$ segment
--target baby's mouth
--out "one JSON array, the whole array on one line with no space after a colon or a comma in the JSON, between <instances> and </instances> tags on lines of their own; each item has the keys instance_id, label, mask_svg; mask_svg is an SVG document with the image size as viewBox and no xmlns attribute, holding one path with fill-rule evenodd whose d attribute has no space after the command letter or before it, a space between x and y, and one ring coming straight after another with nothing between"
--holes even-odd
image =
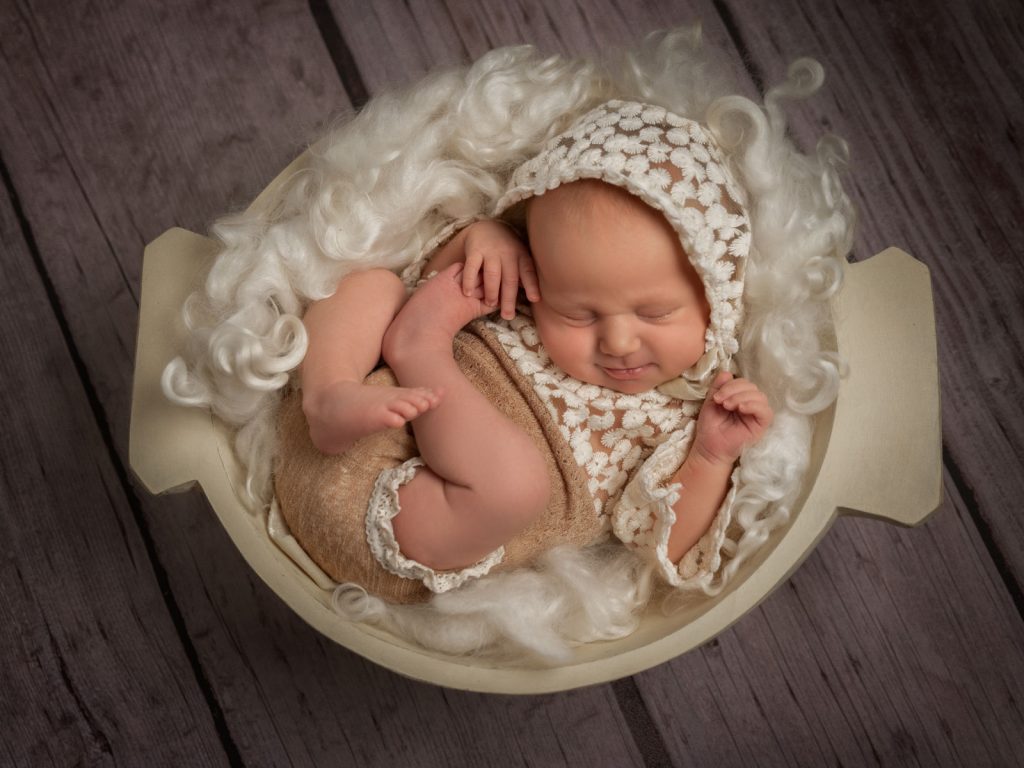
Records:
<instances>
[{"instance_id":1,"label":"baby's mouth","mask_svg":"<svg viewBox=\"0 0 1024 768\"><path fill-rule=\"evenodd\" d=\"M610 377L617 380L632 380L642 377L651 364L645 364L637 367L621 368L614 367L600 366L606 373Z\"/></svg>"}]
</instances>

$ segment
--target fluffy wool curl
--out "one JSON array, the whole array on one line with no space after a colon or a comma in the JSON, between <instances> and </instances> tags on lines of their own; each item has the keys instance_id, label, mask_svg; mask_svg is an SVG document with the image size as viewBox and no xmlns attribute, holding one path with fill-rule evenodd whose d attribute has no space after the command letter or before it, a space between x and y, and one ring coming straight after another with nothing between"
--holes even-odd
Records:
<instances>
[{"instance_id":1,"label":"fluffy wool curl","mask_svg":"<svg viewBox=\"0 0 1024 768\"><path fill-rule=\"evenodd\" d=\"M515 168L587 110L613 97L651 103L706 125L725 152L733 174L747 191L753 241L744 284L746 317L737 358L742 374L760 385L776 411L774 426L742 457L733 523L723 548L724 568L695 600L716 596L777 528L786 524L809 462L813 415L827 408L837 395L841 366L833 349L829 301L840 287L855 215L837 176L848 157L844 141L825 135L811 154L801 153L787 137L782 101L809 97L824 82L822 66L807 58L792 63L785 81L767 91L761 105L735 93L716 54L701 45L699 27L650 35L635 51L599 60L542 56L530 45L490 51L473 65L432 75L409 89L381 94L310 148L310 161L257 206L217 221L212 231L222 246L203 288L192 295L184 308L188 347L166 367L162 381L166 396L178 404L205 407L237 429L235 448L248 473L246 490L252 510L260 514L271 504L276 412L282 392L306 352L307 338L300 318L311 302L331 296L341 278L355 270L381 266L399 272L428 255L425 250L440 231L489 214ZM419 606L391 606L354 585L339 585L332 604L347 618L376 623L421 646L448 653L565 662L574 644L629 635L654 592L652 570L624 547L605 544L582 550L563 547L542 557L533 567L492 575Z\"/></svg>"}]
</instances>

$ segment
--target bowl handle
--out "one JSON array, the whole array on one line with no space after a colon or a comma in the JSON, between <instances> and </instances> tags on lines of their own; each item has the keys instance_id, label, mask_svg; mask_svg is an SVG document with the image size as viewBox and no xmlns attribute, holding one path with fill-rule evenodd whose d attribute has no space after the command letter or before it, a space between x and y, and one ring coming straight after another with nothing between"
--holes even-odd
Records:
<instances>
[{"instance_id":1,"label":"bowl handle","mask_svg":"<svg viewBox=\"0 0 1024 768\"><path fill-rule=\"evenodd\" d=\"M833 304L839 356L849 365L848 375L841 385L829 447L830 459L835 459L844 470L836 479L835 495L840 513L880 517L906 526L919 524L942 503L940 406L934 312L928 268L898 248L890 248L863 262L848 265L843 288Z\"/></svg>"},{"instance_id":2,"label":"bowl handle","mask_svg":"<svg viewBox=\"0 0 1024 768\"><path fill-rule=\"evenodd\" d=\"M147 246L144 256L129 443L130 466L151 493L185 490L198 481L209 498L213 488L227 485L223 476L237 477L239 472L226 428L205 409L178 407L163 397L160 381L164 367L176 356L183 333L181 311L186 297L195 289L218 247L216 242L183 229L175 228L167 231Z\"/></svg>"}]
</instances>

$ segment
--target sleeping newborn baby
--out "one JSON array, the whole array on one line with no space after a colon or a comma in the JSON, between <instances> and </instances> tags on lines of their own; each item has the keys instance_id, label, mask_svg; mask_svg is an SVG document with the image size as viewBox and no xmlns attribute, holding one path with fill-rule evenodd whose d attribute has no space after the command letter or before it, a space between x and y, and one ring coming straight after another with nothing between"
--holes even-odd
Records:
<instances>
[{"instance_id":1,"label":"sleeping newborn baby","mask_svg":"<svg viewBox=\"0 0 1024 768\"><path fill-rule=\"evenodd\" d=\"M656 564L674 586L690 586L719 568L718 550L728 525L733 469L744 449L757 441L772 422L772 410L758 386L731 373L741 311L742 269L750 242L743 198L710 135L698 124L651 105L612 100L585 115L515 172L495 216L466 226L429 258L414 291L389 270L373 269L347 275L332 296L311 306L303 320L310 338L297 389L281 407L275 488L282 512L298 542L331 577L396 602L418 602L490 572L528 564L538 553L564 542L584 546L613 534ZM520 284L528 303L516 307Z\"/></svg>"}]
</instances>

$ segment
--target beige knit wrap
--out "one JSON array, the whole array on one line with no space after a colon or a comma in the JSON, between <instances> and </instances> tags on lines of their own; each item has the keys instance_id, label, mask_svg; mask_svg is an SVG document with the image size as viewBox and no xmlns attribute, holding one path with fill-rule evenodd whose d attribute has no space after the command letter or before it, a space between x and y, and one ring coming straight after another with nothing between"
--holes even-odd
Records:
<instances>
[{"instance_id":1,"label":"beige knit wrap","mask_svg":"<svg viewBox=\"0 0 1024 768\"><path fill-rule=\"evenodd\" d=\"M374 558L367 543L365 521L367 503L378 474L419 454L410 427L382 431L359 440L346 454L331 456L319 452L310 441L307 424L301 409L301 392L296 390L285 396L278 416L279 446L275 467L275 491L282 512L293 534L312 559L335 581L360 583L370 593L396 603L424 602L432 593L419 581L398 576L386 571ZM455 336L454 358L465 376L498 410L528 433L546 460L552 493L545 513L520 534L505 544L505 558L492 571L508 570L528 564L538 554L562 543L586 546L603 536L584 474L555 423L527 380L484 324L479 318ZM380 386L397 384L391 369L380 368L365 383Z\"/></svg>"}]
</instances>

